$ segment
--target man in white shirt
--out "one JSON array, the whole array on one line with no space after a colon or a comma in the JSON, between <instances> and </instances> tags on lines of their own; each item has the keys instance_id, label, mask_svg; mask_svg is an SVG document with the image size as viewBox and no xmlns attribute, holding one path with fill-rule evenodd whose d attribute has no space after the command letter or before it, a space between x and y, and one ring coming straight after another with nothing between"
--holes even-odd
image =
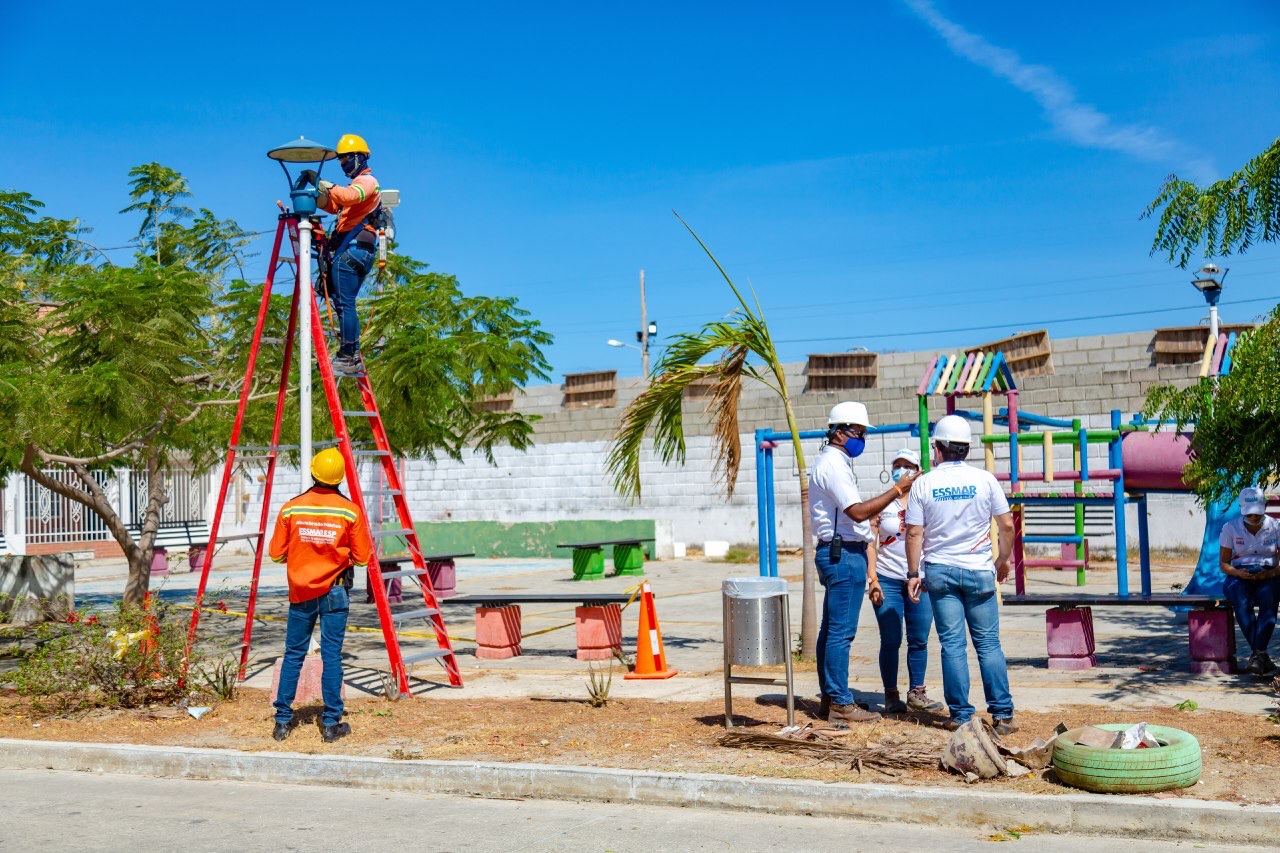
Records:
<instances>
[{"instance_id":1,"label":"man in white shirt","mask_svg":"<svg viewBox=\"0 0 1280 853\"><path fill-rule=\"evenodd\" d=\"M822 699L821 716L838 726L877 720L880 715L858 707L848 686L848 672L851 643L855 638L864 590L875 604L883 599L872 564L868 572L868 546L875 539L869 522L895 499L907 493L916 474L904 477L885 493L863 502L849 461L862 453L869 424L866 407L856 401L837 404L829 414L826 442L810 472L808 496L813 532L818 540L815 561L819 579L825 590L822 618L817 643L817 667Z\"/></svg>"},{"instance_id":2,"label":"man in white shirt","mask_svg":"<svg viewBox=\"0 0 1280 853\"><path fill-rule=\"evenodd\" d=\"M932 440L940 464L913 484L906 509L907 539L908 591L913 600L920 600L922 561L924 568L923 586L929 593L940 643L945 699L951 716L947 727L954 729L971 719L976 710L968 699L970 680L965 637L966 622L976 651L988 709L996 732L1003 735L1016 731L1006 661L999 638L999 605L995 586L1008 578L1013 526L1009 505L993 474L964 464L970 448L971 434L968 422L960 416L949 415L938 420ZM999 554L993 562L989 528L994 517L999 531Z\"/></svg>"},{"instance_id":3,"label":"man in white shirt","mask_svg":"<svg viewBox=\"0 0 1280 853\"><path fill-rule=\"evenodd\" d=\"M1280 522L1266 515L1266 500L1262 489L1251 487L1242 490L1239 496L1240 518L1225 523L1220 536L1220 567L1224 575L1223 593L1231 602L1242 632L1252 650L1245 670L1256 675L1271 675L1275 669L1267 650L1277 621L1277 606L1280 601L1280 569L1276 568L1278 547L1280 543Z\"/></svg>"}]
</instances>

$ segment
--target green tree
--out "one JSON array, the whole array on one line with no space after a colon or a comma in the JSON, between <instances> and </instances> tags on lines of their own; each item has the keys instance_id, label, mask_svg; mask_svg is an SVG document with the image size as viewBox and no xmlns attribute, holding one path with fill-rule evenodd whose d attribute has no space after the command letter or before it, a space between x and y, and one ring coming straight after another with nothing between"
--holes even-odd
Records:
<instances>
[{"instance_id":1,"label":"green tree","mask_svg":"<svg viewBox=\"0 0 1280 853\"><path fill-rule=\"evenodd\" d=\"M1179 429L1194 423L1193 459L1186 472L1203 502L1229 498L1244 487L1280 476L1280 322L1280 306L1256 329L1239 337L1232 353L1231 373L1218 379L1204 378L1189 387L1157 386L1149 390L1144 409L1154 418L1175 421ZM1171 175L1143 215L1150 218L1161 210L1151 253L1167 252L1170 261L1183 268L1193 256L1223 256L1246 251L1256 243L1280 240L1280 142L1279 138L1232 176L1203 188Z\"/></svg>"},{"instance_id":2,"label":"green tree","mask_svg":"<svg viewBox=\"0 0 1280 853\"><path fill-rule=\"evenodd\" d=\"M183 236L181 222L192 217L192 210L182 202L192 196L187 181L179 172L155 162L135 166L129 173L131 190L130 197L134 202L119 212L124 213L141 213L143 218L138 231L142 254L154 257L156 264L177 262L177 245Z\"/></svg>"},{"instance_id":3,"label":"green tree","mask_svg":"<svg viewBox=\"0 0 1280 853\"><path fill-rule=\"evenodd\" d=\"M728 318L705 325L699 332L674 335L654 369L650 385L625 409L606 462L618 494L634 500L641 497L640 459L646 436L651 432L654 449L664 464L674 461L683 465L686 455L683 413L684 392L694 382L710 382L712 392L706 408L712 419L716 468L728 497L732 497L742 458L738 413L744 378L759 381L775 392L782 402L798 465L804 551L803 563L801 653L809 658L815 654L817 631L816 590L817 576L813 556L806 463L784 370L757 298L752 306L696 233L681 219L734 293L739 306Z\"/></svg>"},{"instance_id":4,"label":"green tree","mask_svg":"<svg viewBox=\"0 0 1280 853\"><path fill-rule=\"evenodd\" d=\"M63 231L33 216L39 204L23 193L0 194L0 396L7 417L0 420L0 477L17 471L99 516L129 560L125 602L138 605L147 591L152 554L166 496L166 471L174 462L205 470L224 459L263 286L221 276L229 267L241 268L246 232L204 210L190 229L172 219L174 188L187 186L179 173L152 163L129 174L163 175L170 190L154 195L133 190L149 202L125 209L143 214L149 249L162 244L160 264L146 251L128 268L58 260L48 238ZM396 259L382 293L360 306L365 313L371 379L378 391L389 435L405 453L459 457L468 445L491 451L500 442L524 449L531 441L530 417L486 412L479 406L485 396L549 376L542 349L551 339L512 299L464 296L453 277L425 272L425 265L404 257ZM262 444L269 440L283 355L289 295L274 294L250 399L256 402L248 407L242 442ZM139 527L126 526L103 483L102 474L125 466L145 473L148 490ZM290 374L282 444L298 444L297 359ZM330 422L322 394L315 394L317 426ZM45 472L50 469L71 472L74 485Z\"/></svg>"}]
</instances>

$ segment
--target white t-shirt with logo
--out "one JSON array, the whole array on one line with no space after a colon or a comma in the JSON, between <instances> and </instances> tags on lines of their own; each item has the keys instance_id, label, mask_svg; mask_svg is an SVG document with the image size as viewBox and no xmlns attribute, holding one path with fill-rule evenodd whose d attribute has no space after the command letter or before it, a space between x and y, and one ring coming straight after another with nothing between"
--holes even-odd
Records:
<instances>
[{"instance_id":1,"label":"white t-shirt with logo","mask_svg":"<svg viewBox=\"0 0 1280 853\"><path fill-rule=\"evenodd\" d=\"M879 534L876 561L876 573L885 577L898 580L907 580L907 566L905 542L906 531L904 519L905 507L901 499L896 499L879 514Z\"/></svg>"},{"instance_id":2,"label":"white t-shirt with logo","mask_svg":"<svg viewBox=\"0 0 1280 853\"><path fill-rule=\"evenodd\" d=\"M1264 515L1262 526L1256 534L1250 532L1246 529L1243 518L1236 518L1226 523L1221 531L1219 543L1221 548L1230 549L1233 560L1243 557L1274 557L1280 540L1280 521Z\"/></svg>"},{"instance_id":3,"label":"white t-shirt with logo","mask_svg":"<svg viewBox=\"0 0 1280 853\"><path fill-rule=\"evenodd\" d=\"M819 542L831 540L834 532L838 532L844 542L872 542L873 536L869 522L856 522L843 511L853 505L862 501L848 456L843 450L829 445L821 453L811 469L809 479L809 501L813 533Z\"/></svg>"},{"instance_id":4,"label":"white t-shirt with logo","mask_svg":"<svg viewBox=\"0 0 1280 853\"><path fill-rule=\"evenodd\" d=\"M997 480L988 472L957 461L942 464L917 479L912 486L905 515L906 524L923 526L923 561L983 571L995 571L991 550L990 525L992 518L1010 512L1009 504Z\"/></svg>"}]
</instances>

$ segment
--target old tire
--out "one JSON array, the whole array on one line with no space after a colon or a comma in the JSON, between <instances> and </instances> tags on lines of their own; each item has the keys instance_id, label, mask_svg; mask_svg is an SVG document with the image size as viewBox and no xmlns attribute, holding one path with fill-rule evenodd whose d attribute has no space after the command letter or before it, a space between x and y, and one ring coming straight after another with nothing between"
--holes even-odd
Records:
<instances>
[{"instance_id":1,"label":"old tire","mask_svg":"<svg viewBox=\"0 0 1280 853\"><path fill-rule=\"evenodd\" d=\"M1200 778L1202 769L1201 748L1196 738L1188 732L1168 727L1149 725L1148 730L1163 746L1136 750L1104 749L1080 745L1076 741L1081 729L1073 729L1059 736L1055 744L1053 756L1053 765L1057 778L1067 785L1098 793L1151 793L1188 787L1195 784ZM1129 724L1105 724L1097 727L1111 731L1120 731L1129 728Z\"/></svg>"}]
</instances>

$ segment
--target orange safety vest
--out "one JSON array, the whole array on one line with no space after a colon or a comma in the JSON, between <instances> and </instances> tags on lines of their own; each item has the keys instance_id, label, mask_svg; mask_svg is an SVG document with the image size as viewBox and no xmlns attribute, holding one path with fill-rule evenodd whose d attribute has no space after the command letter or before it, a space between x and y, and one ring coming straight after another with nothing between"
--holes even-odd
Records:
<instances>
[{"instance_id":1,"label":"orange safety vest","mask_svg":"<svg viewBox=\"0 0 1280 853\"><path fill-rule=\"evenodd\" d=\"M353 179L348 187L331 186L327 204L323 208L327 213L339 213L337 222L333 230L335 234L342 234L363 224L366 217L376 209L380 202L380 188L370 169L366 168Z\"/></svg>"},{"instance_id":2,"label":"orange safety vest","mask_svg":"<svg viewBox=\"0 0 1280 853\"><path fill-rule=\"evenodd\" d=\"M279 514L268 551L273 562L286 562L290 603L302 603L328 593L344 570L353 566L356 570L366 569L372 555L372 544L362 510L334 488L318 485L285 503Z\"/></svg>"}]
</instances>

